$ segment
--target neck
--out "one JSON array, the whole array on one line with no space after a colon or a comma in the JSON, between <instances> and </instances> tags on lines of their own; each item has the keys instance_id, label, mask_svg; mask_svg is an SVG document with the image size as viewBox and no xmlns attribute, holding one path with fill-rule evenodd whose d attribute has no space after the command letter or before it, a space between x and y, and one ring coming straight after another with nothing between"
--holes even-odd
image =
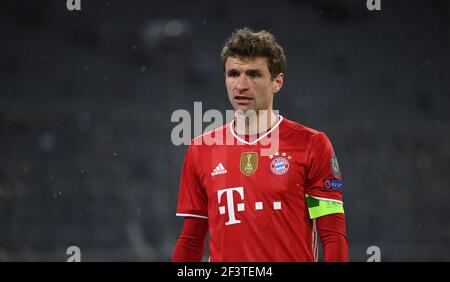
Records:
<instances>
[{"instance_id":1,"label":"neck","mask_svg":"<svg viewBox=\"0 0 450 282\"><path fill-rule=\"evenodd\" d=\"M272 110L264 110L257 113L247 115L241 112L235 112L235 132L240 135L253 135L265 132L271 128L278 120L278 117L274 114Z\"/></svg>"}]
</instances>

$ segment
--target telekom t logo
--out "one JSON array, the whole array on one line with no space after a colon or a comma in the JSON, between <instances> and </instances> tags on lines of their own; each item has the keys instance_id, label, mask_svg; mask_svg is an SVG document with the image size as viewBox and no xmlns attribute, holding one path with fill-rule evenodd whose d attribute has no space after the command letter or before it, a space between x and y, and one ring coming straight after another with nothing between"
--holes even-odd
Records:
<instances>
[{"instance_id":1,"label":"telekom t logo","mask_svg":"<svg viewBox=\"0 0 450 282\"><path fill-rule=\"evenodd\" d=\"M218 203L220 204L221 202L222 194L226 192L226 195L227 207L229 219L225 224L226 225L236 224L241 223L241 221L236 219L235 214L233 192L238 192L242 201L244 198L244 194L243 187L236 187L234 188L230 188L219 190L217 191L218 199ZM238 203L237 206L237 211L244 211L245 209L244 203ZM224 206L219 206L219 212L221 215L226 213L226 207Z\"/></svg>"}]
</instances>

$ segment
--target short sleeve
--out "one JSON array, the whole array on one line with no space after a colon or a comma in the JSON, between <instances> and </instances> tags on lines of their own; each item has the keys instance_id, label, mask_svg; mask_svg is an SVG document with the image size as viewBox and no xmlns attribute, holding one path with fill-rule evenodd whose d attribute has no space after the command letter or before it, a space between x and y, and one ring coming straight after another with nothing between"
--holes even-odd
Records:
<instances>
[{"instance_id":1,"label":"short sleeve","mask_svg":"<svg viewBox=\"0 0 450 282\"><path fill-rule=\"evenodd\" d=\"M307 163L308 165L305 193L310 196L319 200L326 200L334 202L342 203L342 194L343 190L342 179L337 159L332 145L329 139L322 131L312 136L313 140L311 142L309 150Z\"/></svg>"},{"instance_id":2,"label":"short sleeve","mask_svg":"<svg viewBox=\"0 0 450 282\"><path fill-rule=\"evenodd\" d=\"M196 164L193 143L188 148L185 157L180 182L180 183L176 216L189 216L201 218L207 218L207 214L208 201L206 193L200 182L195 165Z\"/></svg>"}]
</instances>

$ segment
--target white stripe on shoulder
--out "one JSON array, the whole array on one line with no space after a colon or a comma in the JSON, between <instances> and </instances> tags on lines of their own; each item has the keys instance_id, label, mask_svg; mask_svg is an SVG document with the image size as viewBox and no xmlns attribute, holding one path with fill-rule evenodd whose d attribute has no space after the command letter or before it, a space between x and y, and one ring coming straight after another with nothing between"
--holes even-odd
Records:
<instances>
[{"instance_id":1,"label":"white stripe on shoulder","mask_svg":"<svg viewBox=\"0 0 450 282\"><path fill-rule=\"evenodd\" d=\"M177 213L176 212L176 216L192 217L207 219L209 218L206 216L197 215L193 214Z\"/></svg>"}]
</instances>

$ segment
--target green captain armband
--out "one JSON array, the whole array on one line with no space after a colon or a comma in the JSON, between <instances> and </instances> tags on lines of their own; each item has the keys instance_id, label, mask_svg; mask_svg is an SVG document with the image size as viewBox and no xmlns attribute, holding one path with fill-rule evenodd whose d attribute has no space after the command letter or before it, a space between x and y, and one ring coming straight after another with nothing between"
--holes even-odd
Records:
<instances>
[{"instance_id":1,"label":"green captain armband","mask_svg":"<svg viewBox=\"0 0 450 282\"><path fill-rule=\"evenodd\" d=\"M325 215L337 213L344 213L344 209L342 203L321 199L314 198L308 195L306 195L307 205L309 213L311 219L314 219Z\"/></svg>"}]
</instances>

